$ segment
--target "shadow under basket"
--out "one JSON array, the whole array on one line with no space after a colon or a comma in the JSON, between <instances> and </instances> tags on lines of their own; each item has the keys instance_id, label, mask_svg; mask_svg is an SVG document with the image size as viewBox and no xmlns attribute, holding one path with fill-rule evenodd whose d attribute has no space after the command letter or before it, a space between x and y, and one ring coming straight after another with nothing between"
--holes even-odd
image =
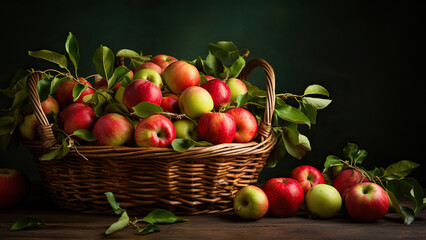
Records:
<instances>
[{"instance_id":1,"label":"shadow under basket","mask_svg":"<svg viewBox=\"0 0 426 240\"><path fill-rule=\"evenodd\" d=\"M264 69L266 76L267 102L264 115L264 119L259 125L256 141L245 143L237 143L221 144L205 147L194 147L184 152L177 152L170 148L137 147L117 146L78 146L77 149L71 148L69 153L64 158L47 161L38 160L42 155L59 147L51 126L42 110L36 87L40 77L38 73L32 74L29 79L30 97L35 114L40 124L39 129L40 140L36 140L24 143L31 153L36 163L44 185L52 202L62 208L84 213L103 214L109 214L113 213L104 192L112 192L122 208L133 214L144 214L156 208L166 209L178 214L188 215L226 212L233 209L233 199L238 190L245 186L256 184L259 175L276 143L270 124L275 103L275 78L273 68L263 59L252 59L246 66L238 78L245 80L252 69L259 66ZM81 155L85 156L88 160L84 159Z\"/></svg>"}]
</instances>

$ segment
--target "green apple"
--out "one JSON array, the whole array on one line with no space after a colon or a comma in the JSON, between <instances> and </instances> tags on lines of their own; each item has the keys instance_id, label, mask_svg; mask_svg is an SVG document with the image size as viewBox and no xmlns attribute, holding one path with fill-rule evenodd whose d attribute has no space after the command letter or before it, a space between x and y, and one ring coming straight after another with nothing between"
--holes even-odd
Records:
<instances>
[{"instance_id":1,"label":"green apple","mask_svg":"<svg viewBox=\"0 0 426 240\"><path fill-rule=\"evenodd\" d=\"M226 81L226 82L231 92L231 101L235 100L237 97L248 92L247 88L243 81L242 81L239 79L235 78L231 78Z\"/></svg>"},{"instance_id":2,"label":"green apple","mask_svg":"<svg viewBox=\"0 0 426 240\"><path fill-rule=\"evenodd\" d=\"M336 215L341 208L342 204L342 199L339 192L332 186L327 184L318 184L309 189L305 197L306 206L311 213L321 218L330 218Z\"/></svg>"},{"instance_id":3,"label":"green apple","mask_svg":"<svg viewBox=\"0 0 426 240\"><path fill-rule=\"evenodd\" d=\"M158 72L153 69L147 68L139 70L135 73L133 79L144 79L149 81L153 83L161 89L163 86L163 82L161 76Z\"/></svg>"},{"instance_id":4,"label":"green apple","mask_svg":"<svg viewBox=\"0 0 426 240\"><path fill-rule=\"evenodd\" d=\"M262 218L266 213L268 211L269 205L268 197L262 189L258 187L253 185L249 185L244 187L238 191L234 199L234 211L241 217L245 219L250 219L254 220Z\"/></svg>"},{"instance_id":5,"label":"green apple","mask_svg":"<svg viewBox=\"0 0 426 240\"><path fill-rule=\"evenodd\" d=\"M212 98L209 92L203 88L198 86L194 86L187 88L183 91L179 97L178 102L179 107L182 113L184 113L188 116L193 119L197 119L204 113L212 111L214 107L214 103Z\"/></svg>"},{"instance_id":6,"label":"green apple","mask_svg":"<svg viewBox=\"0 0 426 240\"><path fill-rule=\"evenodd\" d=\"M196 125L193 121L185 119L181 119L183 120L178 120L173 122L176 132L176 138L186 138L188 137L193 139L194 140L198 140L193 138L193 137L197 137L197 136L193 134L196 133Z\"/></svg>"},{"instance_id":7,"label":"green apple","mask_svg":"<svg viewBox=\"0 0 426 240\"><path fill-rule=\"evenodd\" d=\"M39 125L37 120L35 114L31 114L24 117L24 121L19 125L19 130L21 138L27 140L32 140L37 138L38 136L37 128L38 126Z\"/></svg>"}]
</instances>

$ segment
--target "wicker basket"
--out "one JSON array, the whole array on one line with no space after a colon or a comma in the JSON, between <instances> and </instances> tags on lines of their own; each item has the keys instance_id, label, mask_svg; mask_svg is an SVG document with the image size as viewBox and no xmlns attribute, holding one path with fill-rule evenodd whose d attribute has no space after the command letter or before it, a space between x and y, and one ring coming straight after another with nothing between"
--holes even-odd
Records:
<instances>
[{"instance_id":1,"label":"wicker basket","mask_svg":"<svg viewBox=\"0 0 426 240\"><path fill-rule=\"evenodd\" d=\"M206 147L195 147L185 152L177 152L170 148L164 148L93 146L79 146L77 150L71 149L68 155L61 160L40 161L39 156L59 147L51 126L42 110L36 88L40 75L32 74L29 80L30 97L36 117L40 124L39 129L40 140L25 143L37 164L44 185L53 203L59 207L86 213L112 213L111 209L103 192L111 191L123 208L134 214L142 214L154 208L162 208L181 214L197 214L226 212L232 210L233 198L239 189L248 185L256 184L259 175L276 142L270 125L275 103L275 77L273 69L264 59L254 59L247 63L239 78L245 80L252 69L259 66L263 68L266 75L267 105L264 116L264 122L260 123L256 140L248 143L238 143L222 144ZM84 155L88 160L83 159L80 154Z\"/></svg>"}]
</instances>

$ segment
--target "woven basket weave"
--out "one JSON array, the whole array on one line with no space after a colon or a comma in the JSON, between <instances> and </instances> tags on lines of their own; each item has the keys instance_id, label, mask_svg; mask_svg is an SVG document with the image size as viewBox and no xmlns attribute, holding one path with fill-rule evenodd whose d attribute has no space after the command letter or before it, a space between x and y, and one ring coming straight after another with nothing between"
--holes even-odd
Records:
<instances>
[{"instance_id":1,"label":"woven basket weave","mask_svg":"<svg viewBox=\"0 0 426 240\"><path fill-rule=\"evenodd\" d=\"M170 148L135 147L117 146L80 146L76 149L72 148L67 156L61 160L40 161L38 157L59 147L58 143L54 136L51 125L42 110L37 91L37 83L41 75L37 74L30 75L29 83L30 97L33 108L40 125L38 129L41 140L33 141L24 143L30 151L36 163L44 185L53 203L59 207L85 213L112 213L111 208L105 197L104 193L109 191L113 192L121 207L126 209L133 214L145 213L155 208L162 208L181 214L197 214L225 212L232 210L233 198L239 189L248 185L256 184L259 175L276 142L271 129L270 125L275 103L275 77L273 69L265 60L259 59L250 60L238 78L245 80L252 69L259 66L264 69L266 75L267 105L264 115L264 121L260 123L256 140L248 143L236 143L222 144L206 147L194 147L185 152L177 152ZM88 160L83 159L80 154L84 155Z\"/></svg>"}]
</instances>

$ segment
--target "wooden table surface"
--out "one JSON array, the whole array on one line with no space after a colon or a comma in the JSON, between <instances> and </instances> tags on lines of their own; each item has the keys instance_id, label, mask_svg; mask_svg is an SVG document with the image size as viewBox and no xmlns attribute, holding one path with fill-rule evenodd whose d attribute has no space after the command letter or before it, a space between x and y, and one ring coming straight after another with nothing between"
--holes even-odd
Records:
<instances>
[{"instance_id":1,"label":"wooden table surface","mask_svg":"<svg viewBox=\"0 0 426 240\"><path fill-rule=\"evenodd\" d=\"M395 213L389 213L380 221L372 223L364 223L354 221L342 213L332 219L325 220L317 219L309 219L305 211L300 210L295 216L288 218L279 218L268 216L255 221L249 221L241 219L232 212L221 214L190 216L184 216L190 221L166 225L160 225L160 232L142 236L136 234L136 229L130 227L107 236L104 235L105 230L114 222L118 220L118 215L94 215L82 214L57 208L48 202L43 192L39 191L33 191L25 203L13 210L0 210L0 239L139 239L217 239L221 240L228 239L353 239L426 239L426 211L420 213L416 220L410 225L404 225ZM13 223L21 218L30 216L37 217L44 220L47 226L46 228L25 230L12 232L8 230Z\"/></svg>"}]
</instances>

